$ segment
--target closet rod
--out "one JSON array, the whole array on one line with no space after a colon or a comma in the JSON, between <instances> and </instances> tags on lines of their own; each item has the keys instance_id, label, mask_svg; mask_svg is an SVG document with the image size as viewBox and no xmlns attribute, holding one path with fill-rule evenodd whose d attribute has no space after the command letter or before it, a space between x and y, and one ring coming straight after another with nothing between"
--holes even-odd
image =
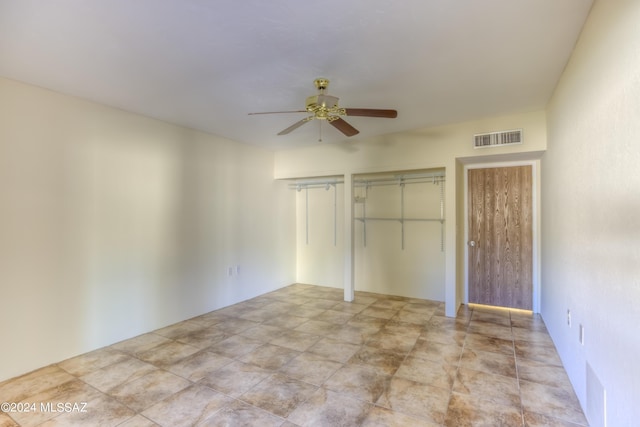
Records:
<instances>
[{"instance_id":1,"label":"closet rod","mask_svg":"<svg viewBox=\"0 0 640 427\"><path fill-rule=\"evenodd\" d=\"M438 177L434 179L427 178L418 180L409 181L403 180L395 180L373 181L354 181L354 187L363 187L386 186L396 186L402 184L420 184L429 183L438 184L441 182L445 182L445 177Z\"/></svg>"},{"instance_id":2,"label":"closet rod","mask_svg":"<svg viewBox=\"0 0 640 427\"><path fill-rule=\"evenodd\" d=\"M445 219L427 218L396 218L374 217L355 217L354 219L362 222L367 221L384 221L407 222L436 222L443 223Z\"/></svg>"}]
</instances>

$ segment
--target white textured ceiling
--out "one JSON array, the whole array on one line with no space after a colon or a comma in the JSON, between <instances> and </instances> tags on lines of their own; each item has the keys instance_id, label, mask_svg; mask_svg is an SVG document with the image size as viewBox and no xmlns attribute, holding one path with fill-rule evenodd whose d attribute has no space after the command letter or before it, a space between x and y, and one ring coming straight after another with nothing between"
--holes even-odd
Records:
<instances>
[{"instance_id":1,"label":"white textured ceiling","mask_svg":"<svg viewBox=\"0 0 640 427\"><path fill-rule=\"evenodd\" d=\"M274 149L318 143L318 121L313 121L283 137L275 134L304 117L304 113L252 116L248 112L304 109L305 98L316 93L312 80L321 76L331 79L328 93L339 97L342 107L398 109L397 119L350 117L344 118L362 132L353 139L503 114L544 108L568 59L591 6L593 0L327 0L315 2L295 0L0 0L0 75L243 142ZM326 123L322 130L324 143L348 139Z\"/></svg>"}]
</instances>

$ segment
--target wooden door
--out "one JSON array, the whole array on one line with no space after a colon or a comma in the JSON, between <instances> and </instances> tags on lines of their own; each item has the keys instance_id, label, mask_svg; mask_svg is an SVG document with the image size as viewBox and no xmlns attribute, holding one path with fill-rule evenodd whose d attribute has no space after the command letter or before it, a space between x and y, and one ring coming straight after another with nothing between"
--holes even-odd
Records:
<instances>
[{"instance_id":1,"label":"wooden door","mask_svg":"<svg viewBox=\"0 0 640 427\"><path fill-rule=\"evenodd\" d=\"M533 267L532 254L532 176L531 165L523 166L477 169L470 169L468 173L469 239L468 243L469 255L469 277L468 286L469 302L483 304L531 310L533 297L532 271Z\"/></svg>"}]
</instances>

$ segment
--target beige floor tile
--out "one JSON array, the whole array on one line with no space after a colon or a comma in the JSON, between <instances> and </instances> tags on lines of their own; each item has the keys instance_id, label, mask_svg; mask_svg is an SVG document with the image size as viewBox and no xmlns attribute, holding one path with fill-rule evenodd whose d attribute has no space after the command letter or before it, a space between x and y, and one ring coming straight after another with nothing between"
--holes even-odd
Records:
<instances>
[{"instance_id":1,"label":"beige floor tile","mask_svg":"<svg viewBox=\"0 0 640 427\"><path fill-rule=\"evenodd\" d=\"M443 423L448 404L450 392L441 388L435 387L404 379L394 377L378 400L377 405L421 419L425 419L431 422Z\"/></svg>"},{"instance_id":2,"label":"beige floor tile","mask_svg":"<svg viewBox=\"0 0 640 427\"><path fill-rule=\"evenodd\" d=\"M397 333L386 331L384 328L376 334L371 335L365 344L369 347L377 348L386 350L390 350L401 353L407 353L412 350L416 343L419 334L411 335L402 335Z\"/></svg>"},{"instance_id":3,"label":"beige floor tile","mask_svg":"<svg viewBox=\"0 0 640 427\"><path fill-rule=\"evenodd\" d=\"M472 396L454 393L451 397L445 419L444 426L449 427L494 427L498 426L507 427L523 427L522 415L519 407L501 405Z\"/></svg>"},{"instance_id":4,"label":"beige floor tile","mask_svg":"<svg viewBox=\"0 0 640 427\"><path fill-rule=\"evenodd\" d=\"M166 398L171 395L178 392L192 384L188 381L168 372L157 370L149 373L133 381L121 385L111 390L109 394L125 405L134 410L139 412Z\"/></svg>"},{"instance_id":5,"label":"beige floor tile","mask_svg":"<svg viewBox=\"0 0 640 427\"><path fill-rule=\"evenodd\" d=\"M208 418L222 408L229 405L233 402L232 398L199 384L195 384L144 410L141 414L162 426L171 427L185 427L192 426Z\"/></svg>"},{"instance_id":6,"label":"beige floor tile","mask_svg":"<svg viewBox=\"0 0 640 427\"><path fill-rule=\"evenodd\" d=\"M405 311L417 313L424 315L426 317L431 318L431 317L437 308L439 304L434 302L423 300L415 300L402 307L402 310Z\"/></svg>"},{"instance_id":7,"label":"beige floor tile","mask_svg":"<svg viewBox=\"0 0 640 427\"><path fill-rule=\"evenodd\" d=\"M196 317L190 320L198 322L207 326L215 326L215 325L231 319L231 317L222 313L219 309Z\"/></svg>"},{"instance_id":8,"label":"beige floor tile","mask_svg":"<svg viewBox=\"0 0 640 427\"><path fill-rule=\"evenodd\" d=\"M561 420L583 425L586 425L586 419L583 413L575 393L564 388L552 387L545 385L522 380L520 384L522 403L524 411L544 415Z\"/></svg>"},{"instance_id":9,"label":"beige floor tile","mask_svg":"<svg viewBox=\"0 0 640 427\"><path fill-rule=\"evenodd\" d=\"M512 327L512 329L514 340L521 341L525 341L532 342L549 346L553 346L554 344L546 330L535 330L518 327Z\"/></svg>"},{"instance_id":10,"label":"beige floor tile","mask_svg":"<svg viewBox=\"0 0 640 427\"><path fill-rule=\"evenodd\" d=\"M487 307L472 306L473 310L471 318L472 323L477 321L486 322L509 327L511 326L511 322L510 313L507 309Z\"/></svg>"},{"instance_id":11,"label":"beige floor tile","mask_svg":"<svg viewBox=\"0 0 640 427\"><path fill-rule=\"evenodd\" d=\"M240 333L239 335L266 343L274 339L283 334L287 330L274 326L261 324L254 327L248 329Z\"/></svg>"},{"instance_id":12,"label":"beige floor tile","mask_svg":"<svg viewBox=\"0 0 640 427\"><path fill-rule=\"evenodd\" d=\"M216 370L233 362L233 359L205 350L193 354L172 364L165 367L166 370L191 381L197 381L216 371Z\"/></svg>"},{"instance_id":13,"label":"beige floor tile","mask_svg":"<svg viewBox=\"0 0 640 427\"><path fill-rule=\"evenodd\" d=\"M459 368L454 382L453 391L462 394L468 394L484 400L490 401L497 404L507 406L520 406L520 396L517 378L509 377L462 368Z\"/></svg>"},{"instance_id":14,"label":"beige floor tile","mask_svg":"<svg viewBox=\"0 0 640 427\"><path fill-rule=\"evenodd\" d=\"M132 357L126 359L80 377L83 381L101 391L107 393L116 387L122 384L136 379L159 368Z\"/></svg>"},{"instance_id":15,"label":"beige floor tile","mask_svg":"<svg viewBox=\"0 0 640 427\"><path fill-rule=\"evenodd\" d=\"M500 353L487 352L470 348L465 348L462 354L459 366L463 368L515 378L517 377L515 357Z\"/></svg>"},{"instance_id":16,"label":"beige floor tile","mask_svg":"<svg viewBox=\"0 0 640 427\"><path fill-rule=\"evenodd\" d=\"M511 317L511 323L512 327L518 327L526 329L533 331L537 331L541 332L548 333L546 326L544 322L539 314L516 314L512 312Z\"/></svg>"},{"instance_id":17,"label":"beige floor tile","mask_svg":"<svg viewBox=\"0 0 640 427\"><path fill-rule=\"evenodd\" d=\"M362 424L372 406L372 405L361 401L338 394L330 390L320 388L306 401L298 406L288 417L288 420L300 426L357 426Z\"/></svg>"},{"instance_id":18,"label":"beige floor tile","mask_svg":"<svg viewBox=\"0 0 640 427\"><path fill-rule=\"evenodd\" d=\"M61 368L74 375L81 376L122 360L126 359L128 356L121 352L107 347L66 360L57 364Z\"/></svg>"},{"instance_id":19,"label":"beige floor tile","mask_svg":"<svg viewBox=\"0 0 640 427\"><path fill-rule=\"evenodd\" d=\"M397 370L405 357L405 354L383 349L379 349L374 347L364 346L349 359L348 363L351 363L367 365L381 370L390 375L393 375Z\"/></svg>"},{"instance_id":20,"label":"beige floor tile","mask_svg":"<svg viewBox=\"0 0 640 427\"><path fill-rule=\"evenodd\" d=\"M244 393L271 375L271 371L249 364L238 361L235 361L213 372L199 381L198 383L204 385L233 397L237 397Z\"/></svg>"},{"instance_id":21,"label":"beige floor tile","mask_svg":"<svg viewBox=\"0 0 640 427\"><path fill-rule=\"evenodd\" d=\"M264 324L278 327L286 329L293 329L308 321L308 318L299 316L289 315L281 315L272 318L264 322Z\"/></svg>"},{"instance_id":22,"label":"beige floor tile","mask_svg":"<svg viewBox=\"0 0 640 427\"><path fill-rule=\"evenodd\" d=\"M362 424L363 427L406 427L410 426L431 427L440 427L441 424L423 419L419 419L399 412L380 407L374 406L369 412Z\"/></svg>"},{"instance_id":23,"label":"beige floor tile","mask_svg":"<svg viewBox=\"0 0 640 427\"><path fill-rule=\"evenodd\" d=\"M354 344L336 339L325 337L317 342L306 351L322 356L327 359L342 363L345 363L362 347L358 344Z\"/></svg>"},{"instance_id":24,"label":"beige floor tile","mask_svg":"<svg viewBox=\"0 0 640 427\"><path fill-rule=\"evenodd\" d=\"M359 327L364 329L369 333L373 333L377 332L385 325L389 322L389 318L383 318L371 316L364 314L361 312L351 318L347 324L348 325Z\"/></svg>"},{"instance_id":25,"label":"beige floor tile","mask_svg":"<svg viewBox=\"0 0 640 427\"><path fill-rule=\"evenodd\" d=\"M80 409L89 401L97 398L103 395L99 391L80 380L74 378L74 380L52 387L31 396L25 401L35 405L35 408L28 412L19 412L11 414L13 419L18 422L21 426L36 426L59 415L57 407L58 403L67 404L72 404L77 403ZM73 406L69 409L73 410Z\"/></svg>"},{"instance_id":26,"label":"beige floor tile","mask_svg":"<svg viewBox=\"0 0 640 427\"><path fill-rule=\"evenodd\" d=\"M428 360L424 360L413 357L407 357L400 366L398 370L395 374L395 377L402 378L422 383L436 387L442 388L449 391L452 389L456 374L457 367L441 362L433 362Z\"/></svg>"},{"instance_id":27,"label":"beige floor tile","mask_svg":"<svg viewBox=\"0 0 640 427\"><path fill-rule=\"evenodd\" d=\"M427 315L418 312L408 311L406 309L402 309L395 314L391 319L392 320L419 325L422 326L426 326L430 319L431 315Z\"/></svg>"},{"instance_id":28,"label":"beige floor tile","mask_svg":"<svg viewBox=\"0 0 640 427\"><path fill-rule=\"evenodd\" d=\"M315 308L304 305L301 305L289 310L287 314L298 317L301 317L306 319L310 319L315 317L327 310L320 308Z\"/></svg>"},{"instance_id":29,"label":"beige floor tile","mask_svg":"<svg viewBox=\"0 0 640 427\"><path fill-rule=\"evenodd\" d=\"M323 295L319 298L315 298L306 303L301 306L303 308L313 308L327 310L334 306L336 303L336 301L331 299L324 299L325 295Z\"/></svg>"},{"instance_id":30,"label":"beige floor tile","mask_svg":"<svg viewBox=\"0 0 640 427\"><path fill-rule=\"evenodd\" d=\"M0 414L0 427L42 425L95 425L135 427L189 425L234 425L296 427L303 425L430 426L513 426L584 427L587 422L541 317L517 311L478 306L460 306L456 319L445 317L444 303L356 291L354 303L345 302L342 289L297 284L90 352L0 383L0 396L7 401L66 401L87 402L87 413Z\"/></svg>"},{"instance_id":31,"label":"beige floor tile","mask_svg":"<svg viewBox=\"0 0 640 427\"><path fill-rule=\"evenodd\" d=\"M341 363L329 360L321 356L310 353L303 353L293 359L279 370L279 371L289 377L315 385L320 386L336 371L343 365Z\"/></svg>"},{"instance_id":32,"label":"beige floor tile","mask_svg":"<svg viewBox=\"0 0 640 427\"><path fill-rule=\"evenodd\" d=\"M170 341L170 339L154 333L147 333L112 345L110 348L132 354L141 353L156 346Z\"/></svg>"},{"instance_id":33,"label":"beige floor tile","mask_svg":"<svg viewBox=\"0 0 640 427\"><path fill-rule=\"evenodd\" d=\"M252 327L257 326L259 322L252 321L240 318L235 318L231 317L227 319L219 322L214 325L215 329L223 332L230 335L238 334Z\"/></svg>"},{"instance_id":34,"label":"beige floor tile","mask_svg":"<svg viewBox=\"0 0 640 427\"><path fill-rule=\"evenodd\" d=\"M335 325L341 325L347 322L353 318L355 314L343 311L337 311L329 309L318 315L314 317L314 321L315 320L326 322L333 324L335 330Z\"/></svg>"},{"instance_id":35,"label":"beige floor tile","mask_svg":"<svg viewBox=\"0 0 640 427\"><path fill-rule=\"evenodd\" d=\"M320 340L323 336L293 330L289 330L278 337L270 341L270 344L281 346L298 351L306 351L310 347Z\"/></svg>"},{"instance_id":36,"label":"beige floor tile","mask_svg":"<svg viewBox=\"0 0 640 427\"><path fill-rule=\"evenodd\" d=\"M352 344L361 345L365 343L369 338L372 335L378 332L381 327L377 327L370 329L364 326L346 324L335 330L331 337L344 342L348 342Z\"/></svg>"},{"instance_id":37,"label":"beige floor tile","mask_svg":"<svg viewBox=\"0 0 640 427\"><path fill-rule=\"evenodd\" d=\"M373 296L369 296L368 294L369 293L356 291L355 294L354 300L353 302L358 304L365 305L369 305L376 301L379 299Z\"/></svg>"},{"instance_id":38,"label":"beige floor tile","mask_svg":"<svg viewBox=\"0 0 640 427\"><path fill-rule=\"evenodd\" d=\"M427 341L423 339L418 339L414 347L409 355L420 359L433 361L439 363L445 363L450 365L457 366L461 356L463 347L460 346L454 343L444 344L443 343Z\"/></svg>"},{"instance_id":39,"label":"beige floor tile","mask_svg":"<svg viewBox=\"0 0 640 427\"><path fill-rule=\"evenodd\" d=\"M302 353L285 347L270 344L266 344L259 347L250 353L240 358L241 361L269 370L278 370Z\"/></svg>"},{"instance_id":40,"label":"beige floor tile","mask_svg":"<svg viewBox=\"0 0 640 427\"><path fill-rule=\"evenodd\" d=\"M238 316L242 319L257 322L262 322L270 319L274 317L274 312L268 308L268 304L259 308L248 309Z\"/></svg>"},{"instance_id":41,"label":"beige floor tile","mask_svg":"<svg viewBox=\"0 0 640 427\"><path fill-rule=\"evenodd\" d=\"M324 387L344 395L348 395L357 399L375 403L383 392L388 386L391 380L391 376L381 370L370 366L354 364L346 364L338 370L325 382Z\"/></svg>"},{"instance_id":42,"label":"beige floor tile","mask_svg":"<svg viewBox=\"0 0 640 427\"><path fill-rule=\"evenodd\" d=\"M456 318L447 317L443 315L434 314L430 320L427 326L428 329L435 328L445 328L451 330L455 330L465 332L467 331L469 324L469 319L467 318L456 317Z\"/></svg>"},{"instance_id":43,"label":"beige floor tile","mask_svg":"<svg viewBox=\"0 0 640 427\"><path fill-rule=\"evenodd\" d=\"M225 427L244 426L249 427L253 426L268 427L278 427L282 425L284 421L282 418L269 413L261 409L237 400L231 405L220 410L213 416L205 420L196 426L209 427Z\"/></svg>"},{"instance_id":44,"label":"beige floor tile","mask_svg":"<svg viewBox=\"0 0 640 427\"><path fill-rule=\"evenodd\" d=\"M158 366L164 367L169 366L199 351L199 348L175 341L168 341L136 355L142 361Z\"/></svg>"},{"instance_id":45,"label":"beige floor tile","mask_svg":"<svg viewBox=\"0 0 640 427\"><path fill-rule=\"evenodd\" d=\"M355 302L350 302L342 301L337 303L329 309L336 311L340 311L352 314L354 315L359 313L369 305L364 304L360 304Z\"/></svg>"},{"instance_id":46,"label":"beige floor tile","mask_svg":"<svg viewBox=\"0 0 640 427\"><path fill-rule=\"evenodd\" d=\"M186 321L180 322L154 331L155 334L163 336L170 339L176 339L183 336L188 335L195 332L199 332L206 329L206 327L200 323L192 320L188 320Z\"/></svg>"},{"instance_id":47,"label":"beige floor tile","mask_svg":"<svg viewBox=\"0 0 640 427\"><path fill-rule=\"evenodd\" d=\"M335 324L319 320L316 318L307 321L296 327L294 330L311 334L325 336L331 334L336 328Z\"/></svg>"},{"instance_id":48,"label":"beige floor tile","mask_svg":"<svg viewBox=\"0 0 640 427\"><path fill-rule=\"evenodd\" d=\"M137 415L131 418L118 426L119 427L155 427L160 426L147 418L141 415Z\"/></svg>"},{"instance_id":49,"label":"beige floor tile","mask_svg":"<svg viewBox=\"0 0 640 427\"><path fill-rule=\"evenodd\" d=\"M428 325L421 334L419 338L428 342L435 342L443 344L454 344L460 347L463 347L466 336L466 332L462 330L452 329L445 327Z\"/></svg>"},{"instance_id":50,"label":"beige floor tile","mask_svg":"<svg viewBox=\"0 0 640 427\"><path fill-rule=\"evenodd\" d=\"M422 333L425 329L424 326L409 322L406 322L396 319L391 318L387 323L383 325L380 331L383 332L390 332L399 335L407 337L415 338L415 339L419 338Z\"/></svg>"},{"instance_id":51,"label":"beige floor tile","mask_svg":"<svg viewBox=\"0 0 640 427\"><path fill-rule=\"evenodd\" d=\"M516 357L519 359L526 359L538 361L549 365L562 366L562 363L554 346L548 344L525 341L515 340L514 344Z\"/></svg>"},{"instance_id":52,"label":"beige floor tile","mask_svg":"<svg viewBox=\"0 0 640 427\"><path fill-rule=\"evenodd\" d=\"M102 395L97 398L87 402L86 412L80 412L76 411L63 413L55 417L40 425L42 427L71 427L78 426L80 427L91 426L112 427L120 425L124 422L135 416L135 411L115 399L105 395Z\"/></svg>"},{"instance_id":53,"label":"beige floor tile","mask_svg":"<svg viewBox=\"0 0 640 427\"><path fill-rule=\"evenodd\" d=\"M243 401L278 416L286 418L299 404L307 400L318 388L310 384L293 379L280 374L275 374L257 385L243 395L239 398Z\"/></svg>"},{"instance_id":54,"label":"beige floor tile","mask_svg":"<svg viewBox=\"0 0 640 427\"><path fill-rule=\"evenodd\" d=\"M467 333L485 335L491 337L498 338L510 341L513 340L512 327L489 322L479 321L474 321L472 320L468 326Z\"/></svg>"},{"instance_id":55,"label":"beige floor tile","mask_svg":"<svg viewBox=\"0 0 640 427\"><path fill-rule=\"evenodd\" d=\"M398 310L394 309L385 308L371 305L359 313L360 315L365 316L373 317L381 319L390 319L395 316Z\"/></svg>"},{"instance_id":56,"label":"beige floor tile","mask_svg":"<svg viewBox=\"0 0 640 427\"><path fill-rule=\"evenodd\" d=\"M7 414L0 412L0 427L19 427L19 425Z\"/></svg>"},{"instance_id":57,"label":"beige floor tile","mask_svg":"<svg viewBox=\"0 0 640 427\"><path fill-rule=\"evenodd\" d=\"M524 414L525 427L583 427L587 424L578 424L558 419L548 416L525 411Z\"/></svg>"},{"instance_id":58,"label":"beige floor tile","mask_svg":"<svg viewBox=\"0 0 640 427\"><path fill-rule=\"evenodd\" d=\"M182 335L176 336L176 341L201 349L204 349L213 345L230 337L231 335L216 329L213 327L209 327L204 329L198 330Z\"/></svg>"},{"instance_id":59,"label":"beige floor tile","mask_svg":"<svg viewBox=\"0 0 640 427\"><path fill-rule=\"evenodd\" d=\"M514 340L498 338L481 334L472 333L468 333L465 340L465 345L471 349L489 352L500 353L510 356L514 356Z\"/></svg>"},{"instance_id":60,"label":"beige floor tile","mask_svg":"<svg viewBox=\"0 0 640 427\"><path fill-rule=\"evenodd\" d=\"M238 335L234 335L207 348L207 350L229 358L238 358L251 352L262 345L264 345L262 341L257 340Z\"/></svg>"},{"instance_id":61,"label":"beige floor tile","mask_svg":"<svg viewBox=\"0 0 640 427\"><path fill-rule=\"evenodd\" d=\"M28 398L51 388L59 386L75 379L75 377L59 367L54 365L51 365L26 374L6 381L0 384L0 395L3 402L21 402Z\"/></svg>"},{"instance_id":62,"label":"beige floor tile","mask_svg":"<svg viewBox=\"0 0 640 427\"><path fill-rule=\"evenodd\" d=\"M397 311L409 304L408 300L404 299L397 299L399 300L387 298L386 297L377 300L370 305L371 308L377 308L388 309L392 310Z\"/></svg>"},{"instance_id":63,"label":"beige floor tile","mask_svg":"<svg viewBox=\"0 0 640 427\"><path fill-rule=\"evenodd\" d=\"M76 426L81 427L88 426L100 426L109 427L118 426L130 419L135 415L135 411L113 398L105 395L101 395L87 403L86 412L78 411L66 412L59 415L42 424L41 427L50 427L54 426L69 427Z\"/></svg>"},{"instance_id":64,"label":"beige floor tile","mask_svg":"<svg viewBox=\"0 0 640 427\"><path fill-rule=\"evenodd\" d=\"M542 384L554 387L564 388L571 392L570 381L566 372L561 366L551 365L542 362L520 358L518 358L517 361L518 371L518 375L521 380Z\"/></svg>"}]
</instances>

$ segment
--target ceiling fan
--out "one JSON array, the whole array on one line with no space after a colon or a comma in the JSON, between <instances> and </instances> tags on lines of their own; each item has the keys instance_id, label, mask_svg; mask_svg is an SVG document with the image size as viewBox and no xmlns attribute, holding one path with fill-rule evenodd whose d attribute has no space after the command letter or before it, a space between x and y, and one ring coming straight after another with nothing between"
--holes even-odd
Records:
<instances>
[{"instance_id":1,"label":"ceiling fan","mask_svg":"<svg viewBox=\"0 0 640 427\"><path fill-rule=\"evenodd\" d=\"M338 106L338 97L332 96L325 93L329 84L329 80L325 78L316 78L314 83L319 93L306 98L306 110L249 113L250 115L267 114L292 113L310 113L308 117L302 119L277 134L280 135L286 135L304 124L313 120L325 120L349 138L360 132L340 117L343 116L357 116L383 118L393 118L397 117L397 111L388 109L343 108Z\"/></svg>"}]
</instances>

